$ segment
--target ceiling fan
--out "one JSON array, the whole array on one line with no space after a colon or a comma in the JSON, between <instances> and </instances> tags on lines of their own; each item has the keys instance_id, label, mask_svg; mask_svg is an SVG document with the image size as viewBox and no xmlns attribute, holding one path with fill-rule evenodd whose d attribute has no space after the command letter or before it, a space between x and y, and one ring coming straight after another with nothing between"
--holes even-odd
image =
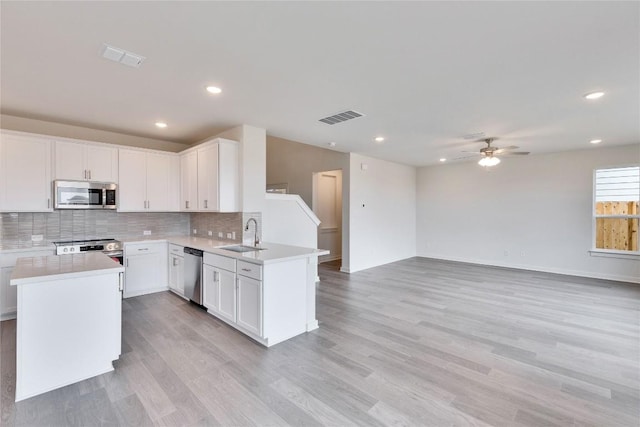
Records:
<instances>
[{"instance_id":1,"label":"ceiling fan","mask_svg":"<svg viewBox=\"0 0 640 427\"><path fill-rule=\"evenodd\" d=\"M513 151L518 149L518 146L497 147L490 145L499 138L492 137L494 138L487 138L476 140L476 142L483 142L487 144L486 147L480 149L479 152L471 151L462 151L469 153L474 153L483 157L478 162L478 164L484 167L491 167L500 163L500 158L497 156L508 155L528 155L530 152L518 151Z\"/></svg>"}]
</instances>

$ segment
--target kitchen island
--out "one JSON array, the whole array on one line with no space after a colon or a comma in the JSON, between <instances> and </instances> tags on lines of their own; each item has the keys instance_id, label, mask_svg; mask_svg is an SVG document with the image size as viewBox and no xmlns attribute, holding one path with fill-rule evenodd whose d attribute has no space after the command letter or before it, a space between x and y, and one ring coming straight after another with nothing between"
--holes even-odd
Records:
<instances>
[{"instance_id":1,"label":"kitchen island","mask_svg":"<svg viewBox=\"0 0 640 427\"><path fill-rule=\"evenodd\" d=\"M113 370L112 361L117 360L121 352L121 292L123 267L101 252L92 252L67 256L47 256L19 258L12 274L10 284L17 287L16 374L16 402L24 399Z\"/></svg>"}]
</instances>

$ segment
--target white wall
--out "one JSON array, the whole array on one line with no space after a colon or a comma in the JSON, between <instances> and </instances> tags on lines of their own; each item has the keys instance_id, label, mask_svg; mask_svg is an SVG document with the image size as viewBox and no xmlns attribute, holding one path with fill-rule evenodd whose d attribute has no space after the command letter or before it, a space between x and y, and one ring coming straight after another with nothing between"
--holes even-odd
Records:
<instances>
[{"instance_id":1,"label":"white wall","mask_svg":"<svg viewBox=\"0 0 640 427\"><path fill-rule=\"evenodd\" d=\"M416 252L416 168L351 153L350 158L350 171L349 194L343 196L348 197L350 206L349 229L343 232L348 233L350 242L348 264L343 256L343 271L353 272L383 264L415 256ZM366 164L367 170L362 169L361 164Z\"/></svg>"},{"instance_id":2,"label":"white wall","mask_svg":"<svg viewBox=\"0 0 640 427\"><path fill-rule=\"evenodd\" d=\"M265 201L265 208L262 214L263 229L262 234L263 240L267 242L277 243L310 248L318 248L317 229L320 221L317 217L298 195L286 194L266 194Z\"/></svg>"},{"instance_id":3,"label":"white wall","mask_svg":"<svg viewBox=\"0 0 640 427\"><path fill-rule=\"evenodd\" d=\"M626 165L640 160L640 145L592 149L585 150L507 158L488 173L474 162L456 163L419 168L417 183L417 255L476 263L640 282L640 260L590 256L589 251L592 247L592 201L593 169L600 167Z\"/></svg>"}]
</instances>

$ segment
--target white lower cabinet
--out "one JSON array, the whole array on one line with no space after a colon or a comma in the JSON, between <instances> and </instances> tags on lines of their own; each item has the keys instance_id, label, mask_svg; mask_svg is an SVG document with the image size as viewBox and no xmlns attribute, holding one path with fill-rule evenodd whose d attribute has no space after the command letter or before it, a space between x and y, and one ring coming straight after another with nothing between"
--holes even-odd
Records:
<instances>
[{"instance_id":1,"label":"white lower cabinet","mask_svg":"<svg viewBox=\"0 0 640 427\"><path fill-rule=\"evenodd\" d=\"M47 256L55 254L53 249L43 249L24 252L13 252L0 255L0 320L3 320L15 318L17 309L17 286L10 286L10 279L15 265L18 258L27 257Z\"/></svg>"},{"instance_id":2,"label":"white lower cabinet","mask_svg":"<svg viewBox=\"0 0 640 427\"><path fill-rule=\"evenodd\" d=\"M233 323L236 322L237 305L236 290L236 276L235 272L205 264L204 263L203 268L204 298L203 304L208 310L208 311L218 317Z\"/></svg>"},{"instance_id":3,"label":"white lower cabinet","mask_svg":"<svg viewBox=\"0 0 640 427\"><path fill-rule=\"evenodd\" d=\"M258 280L240 275L238 275L237 282L237 298L238 302L237 319L237 324L248 331L262 337L262 282Z\"/></svg>"},{"instance_id":4,"label":"white lower cabinet","mask_svg":"<svg viewBox=\"0 0 640 427\"><path fill-rule=\"evenodd\" d=\"M169 272L168 281L169 289L180 296L184 296L184 248L181 246L170 244L169 247Z\"/></svg>"},{"instance_id":5,"label":"white lower cabinet","mask_svg":"<svg viewBox=\"0 0 640 427\"><path fill-rule=\"evenodd\" d=\"M203 304L208 310L212 314L232 324L236 323L237 317L236 264L235 259L205 252L203 260L203 274L202 278L204 287Z\"/></svg>"},{"instance_id":6,"label":"white lower cabinet","mask_svg":"<svg viewBox=\"0 0 640 427\"><path fill-rule=\"evenodd\" d=\"M152 242L150 243L125 243L124 250L125 276L124 296L125 298L168 290L168 271L167 242Z\"/></svg>"},{"instance_id":7,"label":"white lower cabinet","mask_svg":"<svg viewBox=\"0 0 640 427\"><path fill-rule=\"evenodd\" d=\"M262 265L226 256L205 252L203 258L203 284L204 288L203 303L208 312L262 344L268 347L318 327L315 321L315 283L308 284L308 259L294 259ZM307 320L308 304L313 304L313 322ZM308 290L314 293L308 296Z\"/></svg>"}]
</instances>

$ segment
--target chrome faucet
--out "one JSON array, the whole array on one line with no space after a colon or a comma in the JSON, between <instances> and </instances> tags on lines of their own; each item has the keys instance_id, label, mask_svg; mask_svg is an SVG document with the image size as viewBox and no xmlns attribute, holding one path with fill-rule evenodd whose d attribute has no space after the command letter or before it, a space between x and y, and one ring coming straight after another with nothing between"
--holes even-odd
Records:
<instances>
[{"instance_id":1,"label":"chrome faucet","mask_svg":"<svg viewBox=\"0 0 640 427\"><path fill-rule=\"evenodd\" d=\"M258 237L258 226L257 222L255 218L249 218L246 223L245 226L245 231L249 231L249 224L252 220L254 222L255 226L254 243L254 247L258 247L260 243L260 241Z\"/></svg>"}]
</instances>

